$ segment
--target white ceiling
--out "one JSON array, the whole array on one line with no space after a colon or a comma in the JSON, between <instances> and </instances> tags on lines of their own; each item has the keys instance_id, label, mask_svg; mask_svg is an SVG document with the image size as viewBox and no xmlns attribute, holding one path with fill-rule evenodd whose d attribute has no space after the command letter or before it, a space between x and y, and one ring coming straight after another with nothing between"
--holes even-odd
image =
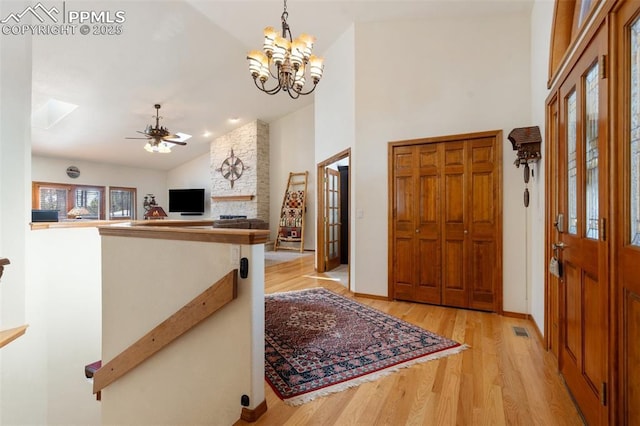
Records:
<instances>
[{"instance_id":1,"label":"white ceiling","mask_svg":"<svg viewBox=\"0 0 640 426\"><path fill-rule=\"evenodd\" d=\"M210 1L191 0L187 1L102 1L66 2L75 9L125 11L126 17L121 35L33 36L33 88L32 106L34 111L52 98L80 106L49 130L32 127L32 147L34 154L108 163L151 169L168 170L209 151L210 140L255 119L269 122L311 103L313 95L293 100L283 93L273 96L265 95L256 89L248 72L245 53L262 45L262 29L266 26L279 27L283 1ZM446 15L472 15L482 19L483 15L531 8L530 0L490 0L354 1L290 0L287 4L290 26L294 37L303 32L315 35L318 39L314 51L322 55L353 22L413 19L437 19ZM172 132L183 132L193 135L185 147L176 146L171 154L151 154L143 150L145 140L127 140L153 122L155 102L161 104L162 124ZM325 65L325 74L333 71L328 61ZM231 123L230 117L239 117L239 122ZM317 90L323 90L321 80ZM211 136L202 136L207 130Z\"/></svg>"}]
</instances>

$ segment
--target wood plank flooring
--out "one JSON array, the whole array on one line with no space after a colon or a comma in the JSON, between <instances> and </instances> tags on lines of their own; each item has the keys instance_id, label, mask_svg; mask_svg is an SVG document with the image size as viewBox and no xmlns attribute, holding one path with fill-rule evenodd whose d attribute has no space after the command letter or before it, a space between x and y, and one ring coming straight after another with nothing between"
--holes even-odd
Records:
<instances>
[{"instance_id":1,"label":"wood plank flooring","mask_svg":"<svg viewBox=\"0 0 640 426\"><path fill-rule=\"evenodd\" d=\"M268 411L254 424L259 425L550 425L583 425L582 421L557 371L555 359L539 342L533 324L526 320L504 317L495 314L405 302L390 302L365 298L354 298L360 302L447 337L468 344L471 348L459 354L406 368L381 379L295 407L284 404L264 382ZM310 257L266 267L266 292L271 293L318 287L324 287L343 295L351 297L346 289L323 274L314 272L314 257ZM513 326L525 327L530 337L516 337ZM251 424L239 420L236 425Z\"/></svg>"}]
</instances>

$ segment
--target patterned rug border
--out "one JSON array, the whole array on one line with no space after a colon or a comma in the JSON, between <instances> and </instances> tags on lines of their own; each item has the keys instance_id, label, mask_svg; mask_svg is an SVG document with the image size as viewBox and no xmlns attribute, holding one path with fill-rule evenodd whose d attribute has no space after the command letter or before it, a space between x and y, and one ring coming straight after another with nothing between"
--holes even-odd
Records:
<instances>
[{"instance_id":1,"label":"patterned rug border","mask_svg":"<svg viewBox=\"0 0 640 426\"><path fill-rule=\"evenodd\" d=\"M319 397L325 396L359 386L364 383L371 382L387 376L404 368L442 358L460 353L471 346L463 344L435 333L439 336L457 343L454 346L424 355L420 355L408 360L401 361L395 364L379 370L353 378L342 381L313 391L301 392L286 399L265 375L266 381L277 396L287 404L293 406L298 406L311 401ZM358 300L337 293L323 287L313 287L315 288L272 293L265 294L265 298L281 295L310 292L321 290L361 305L380 314L409 325L433 333L428 330L358 301Z\"/></svg>"}]
</instances>

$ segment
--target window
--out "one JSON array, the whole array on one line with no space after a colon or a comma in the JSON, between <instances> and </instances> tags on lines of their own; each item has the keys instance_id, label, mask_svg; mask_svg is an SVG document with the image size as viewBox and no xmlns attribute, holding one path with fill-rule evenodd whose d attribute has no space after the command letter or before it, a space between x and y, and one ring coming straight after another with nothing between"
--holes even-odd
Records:
<instances>
[{"instance_id":1,"label":"window","mask_svg":"<svg viewBox=\"0 0 640 426\"><path fill-rule=\"evenodd\" d=\"M109 220L134 220L136 217L136 188L114 187L110 187L109 192L110 207L109 216Z\"/></svg>"},{"instance_id":2,"label":"window","mask_svg":"<svg viewBox=\"0 0 640 426\"><path fill-rule=\"evenodd\" d=\"M574 89L566 100L567 118L567 160L568 210L568 232L573 235L577 234L578 219L577 206L577 114L577 99L576 92Z\"/></svg>"},{"instance_id":3,"label":"window","mask_svg":"<svg viewBox=\"0 0 640 426\"><path fill-rule=\"evenodd\" d=\"M599 169L598 165L599 155L599 150L598 146L599 138L598 120L599 114L599 66L596 62L588 72L585 79L585 126L586 173L586 223L586 238L599 239L599 185L598 181Z\"/></svg>"},{"instance_id":4,"label":"window","mask_svg":"<svg viewBox=\"0 0 640 426\"><path fill-rule=\"evenodd\" d=\"M77 207L80 212L78 218L96 220L105 218L105 187L101 186L77 185L72 185L55 183L37 182L32 182L32 209L57 210L59 220L64 220L68 218L68 213L73 209Z\"/></svg>"},{"instance_id":5,"label":"window","mask_svg":"<svg viewBox=\"0 0 640 426\"><path fill-rule=\"evenodd\" d=\"M640 246L640 20L636 19L631 28L631 54L630 93L626 96L629 96L630 109L630 127L629 166L629 187L630 221L628 224L630 232L630 240L632 245Z\"/></svg>"}]
</instances>

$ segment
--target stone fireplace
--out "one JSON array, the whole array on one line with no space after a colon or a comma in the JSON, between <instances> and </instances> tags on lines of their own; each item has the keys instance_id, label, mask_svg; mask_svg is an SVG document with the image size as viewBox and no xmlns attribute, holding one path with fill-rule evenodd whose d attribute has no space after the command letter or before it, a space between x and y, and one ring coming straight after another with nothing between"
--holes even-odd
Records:
<instances>
[{"instance_id":1,"label":"stone fireplace","mask_svg":"<svg viewBox=\"0 0 640 426\"><path fill-rule=\"evenodd\" d=\"M256 120L215 139L211 142L210 151L211 191L212 196L211 205L211 214L213 219L243 216L250 219L255 218L269 221L269 127L267 123Z\"/></svg>"}]
</instances>

